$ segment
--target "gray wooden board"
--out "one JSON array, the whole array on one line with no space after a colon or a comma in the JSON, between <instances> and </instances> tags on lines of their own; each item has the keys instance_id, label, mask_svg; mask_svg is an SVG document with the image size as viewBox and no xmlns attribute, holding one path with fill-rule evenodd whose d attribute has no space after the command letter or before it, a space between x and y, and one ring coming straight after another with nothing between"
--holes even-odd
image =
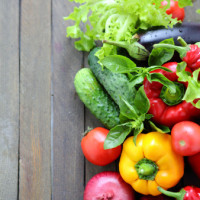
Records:
<instances>
[{"instance_id":1,"label":"gray wooden board","mask_svg":"<svg viewBox=\"0 0 200 200\"><path fill-rule=\"evenodd\" d=\"M83 57L82 53L74 49L73 40L67 39L65 28L73 22L69 21L63 22L63 16L67 16L73 10L74 4L65 0L56 1L58 0L53 0L53 40L52 44L53 52L53 110L54 114L53 137L53 192L52 196L54 200L63 200L68 199L81 200L83 199L84 181L84 158L80 147L81 135L84 131L84 107L75 92L73 81L76 73L82 66Z\"/></svg>"},{"instance_id":2,"label":"gray wooden board","mask_svg":"<svg viewBox=\"0 0 200 200\"><path fill-rule=\"evenodd\" d=\"M14 200L17 199L18 179L18 149L19 127L19 1L17 0L2 0L0 4L0 21L1 19L0 27L0 95L0 151L0 200L6 200L10 199Z\"/></svg>"},{"instance_id":3,"label":"gray wooden board","mask_svg":"<svg viewBox=\"0 0 200 200\"><path fill-rule=\"evenodd\" d=\"M24 200L51 200L51 122L51 95L50 91L51 87L51 0L23 0L21 3L21 45L20 68L20 159L19 194L19 199Z\"/></svg>"}]
</instances>

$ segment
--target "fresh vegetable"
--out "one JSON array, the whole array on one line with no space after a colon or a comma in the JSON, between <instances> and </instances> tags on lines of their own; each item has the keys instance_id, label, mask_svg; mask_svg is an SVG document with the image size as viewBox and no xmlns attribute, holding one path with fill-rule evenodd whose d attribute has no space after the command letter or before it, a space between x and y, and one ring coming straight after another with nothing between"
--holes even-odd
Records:
<instances>
[{"instance_id":1,"label":"fresh vegetable","mask_svg":"<svg viewBox=\"0 0 200 200\"><path fill-rule=\"evenodd\" d=\"M166 11L166 12L168 15L172 15L172 18L177 18L177 20L179 20L183 21L185 17L185 11L183 7L182 9L179 5L178 1L174 0L170 0L170 6ZM167 2L169 1L165 0L162 2L161 3L162 6L165 6L169 3Z\"/></svg>"},{"instance_id":2,"label":"fresh vegetable","mask_svg":"<svg viewBox=\"0 0 200 200\"><path fill-rule=\"evenodd\" d=\"M84 69L79 70L76 75L74 81L75 88L78 95L81 100L85 105L94 115L98 119L108 128L111 128L115 126L120 123L119 116L119 110L118 106L114 103L108 95L103 89L96 79L91 70L87 68L82 68Z\"/></svg>"},{"instance_id":3,"label":"fresh vegetable","mask_svg":"<svg viewBox=\"0 0 200 200\"><path fill-rule=\"evenodd\" d=\"M156 44L155 43L154 48L170 48L175 50L179 52L180 56L181 59L185 62L186 62L188 67L193 71L200 68L200 45L196 44L192 44L188 45L187 44L180 36L178 39L183 46L184 47L178 46L177 46L169 44Z\"/></svg>"},{"instance_id":4,"label":"fresh vegetable","mask_svg":"<svg viewBox=\"0 0 200 200\"><path fill-rule=\"evenodd\" d=\"M188 84L188 86L187 88L184 96L183 99L184 100L187 102L191 103L192 105L200 110L200 83L199 78L200 68L194 71L193 72L192 74L185 71L186 67L187 64L184 62L180 63L179 64L177 67L177 74L179 78L178 79L179 81L184 82Z\"/></svg>"},{"instance_id":5,"label":"fresh vegetable","mask_svg":"<svg viewBox=\"0 0 200 200\"><path fill-rule=\"evenodd\" d=\"M188 161L193 170L199 178L200 180L200 152L196 154L188 157Z\"/></svg>"},{"instance_id":6,"label":"fresh vegetable","mask_svg":"<svg viewBox=\"0 0 200 200\"><path fill-rule=\"evenodd\" d=\"M130 42L122 41L117 41L119 42L107 40L103 40L103 43L110 44L110 45L114 45L114 46L126 49L128 53L130 56L131 57L137 59L135 60L140 60L142 61L147 59L149 55L149 52L144 46L137 42L138 40L138 38L133 38Z\"/></svg>"},{"instance_id":7,"label":"fresh vegetable","mask_svg":"<svg viewBox=\"0 0 200 200\"><path fill-rule=\"evenodd\" d=\"M178 192L173 192L167 191L160 187L158 187L158 190L164 194L168 196L176 198L178 200L199 200L200 198L200 188L195 187L191 186L187 186L185 187Z\"/></svg>"},{"instance_id":8,"label":"fresh vegetable","mask_svg":"<svg viewBox=\"0 0 200 200\"><path fill-rule=\"evenodd\" d=\"M154 82L150 83L146 78L144 81L144 89L146 94L149 99L150 103L150 106L149 113L153 115L152 121L153 119L156 123L171 127L175 124L179 122L189 120L200 115L200 110L194 107L192 104L185 101L182 101L187 83L181 83L178 79L177 72L176 74L177 68L177 63L175 62L169 62L165 64L162 66L165 67L171 70L173 72L168 72L161 69L156 70L149 73L160 73L176 84L176 93L172 92L169 88L157 82ZM186 69L185 73L190 72L191 72L189 68L186 68Z\"/></svg>"},{"instance_id":9,"label":"fresh vegetable","mask_svg":"<svg viewBox=\"0 0 200 200\"><path fill-rule=\"evenodd\" d=\"M143 45L144 47L150 51L152 50L154 44L156 44L162 41L167 38L173 38L176 45L180 45L180 44L177 40L177 39L179 36L183 38L189 44L194 44L197 42L199 42L200 24L200 23L190 22L183 22L182 24L178 24L176 25L172 28L161 28L150 30L146 32L138 33L139 41L139 43Z\"/></svg>"},{"instance_id":10,"label":"fresh vegetable","mask_svg":"<svg viewBox=\"0 0 200 200\"><path fill-rule=\"evenodd\" d=\"M101 48L94 48L90 53L88 57L88 60L89 66L92 71L98 80L103 86L115 102L115 103L119 105L120 103L120 99L128 99L132 102L134 98L136 92L134 87L131 87L128 77L125 74L115 73L112 72L106 68L101 69L103 68L102 67L99 63L98 64L99 60L95 55L95 53Z\"/></svg>"},{"instance_id":11,"label":"fresh vegetable","mask_svg":"<svg viewBox=\"0 0 200 200\"><path fill-rule=\"evenodd\" d=\"M106 171L107 172L102 172L98 174L97 174L90 179L85 188L83 200L120 200L118 199L127 200L135 200L134 192L130 185L129 185L123 181L123 180L118 172L114 172Z\"/></svg>"},{"instance_id":12,"label":"fresh vegetable","mask_svg":"<svg viewBox=\"0 0 200 200\"><path fill-rule=\"evenodd\" d=\"M104 166L112 162L117 159L120 155L121 151L121 145L115 148L111 149L104 150L104 142L109 131L109 130L106 129L101 127L98 127L90 131L82 138L81 142L81 146L83 153L87 160L96 165L103 166Z\"/></svg>"},{"instance_id":13,"label":"fresh vegetable","mask_svg":"<svg viewBox=\"0 0 200 200\"><path fill-rule=\"evenodd\" d=\"M199 152L200 152L200 126L197 124L191 121L183 121L174 125L171 131L172 141L172 146L175 152L183 156L188 156L193 155Z\"/></svg>"},{"instance_id":14,"label":"fresh vegetable","mask_svg":"<svg viewBox=\"0 0 200 200\"><path fill-rule=\"evenodd\" d=\"M160 186L166 188L172 187L176 185L184 174L184 164L183 157L175 153L172 148L171 143L171 137L169 134L165 134L157 132L150 132L150 133L138 135L137 140L135 145L133 141L133 137L130 137L124 142L119 164L119 171L123 179L132 186L134 190L142 194L147 195L149 194L155 196L160 194L156 187Z\"/></svg>"},{"instance_id":15,"label":"fresh vegetable","mask_svg":"<svg viewBox=\"0 0 200 200\"><path fill-rule=\"evenodd\" d=\"M113 148L123 143L127 136L133 131L133 135L135 136L134 141L135 143L138 134L141 133L144 128L144 123L145 119L149 119L153 116L147 114L147 113L149 109L149 103L148 99L145 94L144 90L145 89L141 86L136 93L134 98L133 101L134 106L131 105L126 99L122 99L120 103L120 115L121 123L111 129L110 130L108 134L104 143L104 149L108 149Z\"/></svg>"},{"instance_id":16,"label":"fresh vegetable","mask_svg":"<svg viewBox=\"0 0 200 200\"><path fill-rule=\"evenodd\" d=\"M163 26L167 28L168 26L173 27L178 21L166 13L166 10L171 6L169 5L161 7L161 0L142 0L144 1L136 0L111 0L73 0L77 3L80 3L80 6L74 8L74 12L69 15L70 16L63 18L66 20L72 20L76 23L72 26L67 27L67 36L72 38L81 39L75 42L75 48L79 50L90 51L95 45L94 41L100 40L123 41L131 43L132 37L138 30L147 30L152 27ZM112 45L104 44L100 51L98 51L97 55L100 60L105 57L112 54L116 54L116 47ZM179 0L179 5L182 7L189 6L193 5L191 0ZM83 27L84 33L81 29L81 27L83 22Z\"/></svg>"}]
</instances>

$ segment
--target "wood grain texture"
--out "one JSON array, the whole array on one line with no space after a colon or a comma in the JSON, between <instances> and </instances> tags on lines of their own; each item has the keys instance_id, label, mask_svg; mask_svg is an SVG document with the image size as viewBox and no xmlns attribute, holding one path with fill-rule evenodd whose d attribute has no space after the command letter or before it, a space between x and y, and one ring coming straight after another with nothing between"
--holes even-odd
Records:
<instances>
[{"instance_id":1,"label":"wood grain texture","mask_svg":"<svg viewBox=\"0 0 200 200\"><path fill-rule=\"evenodd\" d=\"M82 67L83 55L74 48L73 40L66 38L66 32L65 28L73 22L69 21L63 22L63 16L67 16L73 10L74 4L65 0L56 1L58 0L53 0L53 42L52 46L53 50L53 99L54 125L53 132L53 192L52 196L53 200L63 200L68 199L81 200L83 199L84 181L84 158L80 148L81 135L84 131L84 107L75 91L73 82L76 72Z\"/></svg>"},{"instance_id":2,"label":"wood grain texture","mask_svg":"<svg viewBox=\"0 0 200 200\"><path fill-rule=\"evenodd\" d=\"M51 92L51 23L51 0L23 0L21 3L21 53L20 61L21 59L20 72L20 164L19 199L24 200L51 200Z\"/></svg>"},{"instance_id":3,"label":"wood grain texture","mask_svg":"<svg viewBox=\"0 0 200 200\"><path fill-rule=\"evenodd\" d=\"M18 168L18 149L19 127L19 1L17 0L2 0L0 4L0 17L1 21L0 26L0 103L0 168L0 199L3 200L11 199L13 200L17 199Z\"/></svg>"},{"instance_id":4,"label":"wood grain texture","mask_svg":"<svg viewBox=\"0 0 200 200\"><path fill-rule=\"evenodd\" d=\"M193 6L191 7L186 7L185 10L185 21L192 22L200 22L200 14L197 14L196 11L198 9L200 9L200 0L196 0L193 4Z\"/></svg>"}]
</instances>

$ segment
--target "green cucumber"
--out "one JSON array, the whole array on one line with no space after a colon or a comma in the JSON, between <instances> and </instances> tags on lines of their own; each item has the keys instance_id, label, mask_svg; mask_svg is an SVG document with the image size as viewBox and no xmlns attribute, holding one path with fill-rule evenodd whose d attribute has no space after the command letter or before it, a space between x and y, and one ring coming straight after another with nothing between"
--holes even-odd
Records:
<instances>
[{"instance_id":1,"label":"green cucumber","mask_svg":"<svg viewBox=\"0 0 200 200\"><path fill-rule=\"evenodd\" d=\"M119 107L114 103L106 92L96 79L94 75L90 69L88 68L82 68L82 69L78 71L75 77L74 82L75 88L78 95L81 100L85 105L97 119L99 119L106 127L110 129L119 124L120 123L119 114Z\"/></svg>"},{"instance_id":2,"label":"green cucumber","mask_svg":"<svg viewBox=\"0 0 200 200\"><path fill-rule=\"evenodd\" d=\"M99 50L98 46L97 48L94 48L90 53L88 57L88 63L90 68L100 83L105 89L111 97L115 102L116 104L120 105L120 98L127 99L132 106L135 95L135 88L131 88L130 85L129 79L128 78L125 74L115 73L112 72L108 69L104 67L102 70L102 66L98 63L99 59L95 56L95 53Z\"/></svg>"}]
</instances>

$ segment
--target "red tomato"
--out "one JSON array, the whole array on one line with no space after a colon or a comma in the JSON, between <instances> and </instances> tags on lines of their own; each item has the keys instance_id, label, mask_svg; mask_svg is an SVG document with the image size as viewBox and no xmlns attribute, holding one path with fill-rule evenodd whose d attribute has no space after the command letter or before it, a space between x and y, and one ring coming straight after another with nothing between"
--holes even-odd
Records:
<instances>
[{"instance_id":1,"label":"red tomato","mask_svg":"<svg viewBox=\"0 0 200 200\"><path fill-rule=\"evenodd\" d=\"M104 166L112 162L118 158L121 152L121 145L112 149L108 149L104 150L104 142L109 131L110 130L108 130L104 128L98 127L88 132L86 136L84 136L81 142L81 146L83 153L87 160L96 165L103 166Z\"/></svg>"},{"instance_id":2,"label":"red tomato","mask_svg":"<svg viewBox=\"0 0 200 200\"><path fill-rule=\"evenodd\" d=\"M200 180L200 152L196 154L188 157L188 161L193 170L199 178Z\"/></svg>"},{"instance_id":3,"label":"red tomato","mask_svg":"<svg viewBox=\"0 0 200 200\"><path fill-rule=\"evenodd\" d=\"M183 156L188 156L193 155L199 152L200 152L200 126L197 124L191 121L183 121L174 125L174 126L171 131L172 145L173 148L175 152Z\"/></svg>"},{"instance_id":4,"label":"red tomato","mask_svg":"<svg viewBox=\"0 0 200 200\"><path fill-rule=\"evenodd\" d=\"M178 4L178 1L170 0L170 8L167 9L166 12L168 15L171 14L172 14L172 18L177 18L179 20L183 21L185 16L185 12L184 8L180 8ZM163 6L167 5L169 3L165 0L160 4Z\"/></svg>"}]
</instances>

